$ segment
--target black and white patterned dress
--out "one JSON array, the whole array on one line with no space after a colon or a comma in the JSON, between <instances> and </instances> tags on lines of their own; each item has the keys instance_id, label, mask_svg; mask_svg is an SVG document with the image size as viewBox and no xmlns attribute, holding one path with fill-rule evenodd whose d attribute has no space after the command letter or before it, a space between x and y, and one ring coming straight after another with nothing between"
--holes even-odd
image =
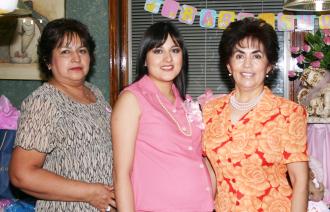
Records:
<instances>
[{"instance_id":1,"label":"black and white patterned dress","mask_svg":"<svg viewBox=\"0 0 330 212\"><path fill-rule=\"evenodd\" d=\"M24 100L21 107L21 115L16 137L15 146L19 146L25 149L29 150L33 149L47 154L43 168L62 176L66 178L87 182L112 184L112 150L110 124L111 110L110 106L105 100L100 90L91 84L86 82L86 86L95 94L97 101L91 104L81 104L69 98L49 83L45 83ZM66 202L37 200L36 211L45 211L49 212L56 211L99 211L87 203L77 202Z\"/></svg>"}]
</instances>

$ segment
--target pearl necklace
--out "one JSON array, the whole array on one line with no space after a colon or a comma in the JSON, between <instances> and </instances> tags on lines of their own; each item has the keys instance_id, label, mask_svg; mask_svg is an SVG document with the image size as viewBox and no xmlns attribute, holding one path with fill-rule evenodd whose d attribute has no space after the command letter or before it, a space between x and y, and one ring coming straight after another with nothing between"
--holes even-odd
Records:
<instances>
[{"instance_id":1,"label":"pearl necklace","mask_svg":"<svg viewBox=\"0 0 330 212\"><path fill-rule=\"evenodd\" d=\"M249 100L251 101L245 102L243 103L238 101L235 96L236 95L232 95L230 98L230 102L231 106L237 110L242 111L247 111L255 107L258 103L262 97L264 93L264 91L262 91L258 96L253 99Z\"/></svg>"},{"instance_id":2,"label":"pearl necklace","mask_svg":"<svg viewBox=\"0 0 330 212\"><path fill-rule=\"evenodd\" d=\"M171 113L166 107L163 103L158 95L156 95L158 101L161 106L165 111L168 115L173 121L176 125L181 133L186 136L191 136L192 134L192 128L187 116L186 112L185 114L186 120L188 124L189 129L184 128L186 127L181 127L179 123Z\"/></svg>"}]
</instances>

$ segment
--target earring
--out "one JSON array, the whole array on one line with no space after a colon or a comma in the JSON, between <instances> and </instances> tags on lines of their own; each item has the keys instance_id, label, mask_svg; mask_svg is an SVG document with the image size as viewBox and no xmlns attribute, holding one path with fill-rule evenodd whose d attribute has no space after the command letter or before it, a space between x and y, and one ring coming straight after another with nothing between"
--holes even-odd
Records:
<instances>
[{"instance_id":1,"label":"earring","mask_svg":"<svg viewBox=\"0 0 330 212\"><path fill-rule=\"evenodd\" d=\"M230 77L233 75L230 73L227 75Z\"/></svg>"},{"instance_id":2,"label":"earring","mask_svg":"<svg viewBox=\"0 0 330 212\"><path fill-rule=\"evenodd\" d=\"M270 77L268 76L270 75L266 74L266 78Z\"/></svg>"}]
</instances>

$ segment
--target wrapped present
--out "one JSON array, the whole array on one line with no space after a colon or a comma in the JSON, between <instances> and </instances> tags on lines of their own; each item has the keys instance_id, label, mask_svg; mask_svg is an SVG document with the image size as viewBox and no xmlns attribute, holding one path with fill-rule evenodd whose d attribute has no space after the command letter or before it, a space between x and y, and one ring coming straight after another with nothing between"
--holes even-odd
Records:
<instances>
[{"instance_id":1,"label":"wrapped present","mask_svg":"<svg viewBox=\"0 0 330 212\"><path fill-rule=\"evenodd\" d=\"M17 128L17 124L20 113L15 107L13 107L9 100L3 95L1 95L0 100L0 129L16 130Z\"/></svg>"}]
</instances>

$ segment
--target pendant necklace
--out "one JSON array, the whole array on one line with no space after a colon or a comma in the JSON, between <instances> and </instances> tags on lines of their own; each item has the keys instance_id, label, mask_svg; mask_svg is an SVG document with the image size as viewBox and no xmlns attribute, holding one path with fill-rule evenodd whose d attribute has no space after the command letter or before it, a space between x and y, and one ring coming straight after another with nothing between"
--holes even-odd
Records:
<instances>
[{"instance_id":1,"label":"pendant necklace","mask_svg":"<svg viewBox=\"0 0 330 212\"><path fill-rule=\"evenodd\" d=\"M163 103L158 95L156 95L156 97L158 101L161 106L165 111L168 115L173 121L174 122L181 133L186 136L191 136L192 134L192 128L190 122L189 123L188 118L186 112L185 113L186 120L188 124L188 128L190 129L186 129L185 127L181 127L179 123L171 113L166 107Z\"/></svg>"},{"instance_id":2,"label":"pendant necklace","mask_svg":"<svg viewBox=\"0 0 330 212\"><path fill-rule=\"evenodd\" d=\"M231 106L237 110L242 111L246 111L250 110L256 106L258 104L264 93L264 91L262 91L258 96L251 100L247 102L241 103L243 102L239 102L236 98L235 95L232 95L230 98L230 102Z\"/></svg>"}]
</instances>

